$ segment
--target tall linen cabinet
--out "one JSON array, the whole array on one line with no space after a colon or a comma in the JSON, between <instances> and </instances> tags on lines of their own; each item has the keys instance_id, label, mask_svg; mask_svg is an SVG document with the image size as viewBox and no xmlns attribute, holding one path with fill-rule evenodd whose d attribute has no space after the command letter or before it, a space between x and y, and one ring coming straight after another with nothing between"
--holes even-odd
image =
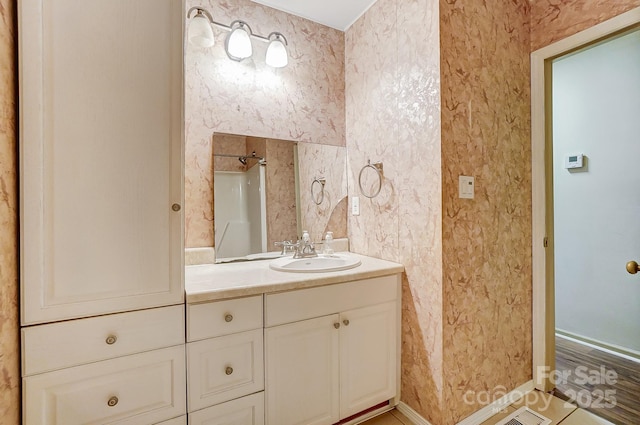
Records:
<instances>
[{"instance_id":1,"label":"tall linen cabinet","mask_svg":"<svg viewBox=\"0 0 640 425\"><path fill-rule=\"evenodd\" d=\"M185 391L183 236L183 1L170 0L22 0L18 2L19 18L21 303L23 376L23 424L73 424L96 423L124 424L183 423L186 410Z\"/></svg>"}]
</instances>

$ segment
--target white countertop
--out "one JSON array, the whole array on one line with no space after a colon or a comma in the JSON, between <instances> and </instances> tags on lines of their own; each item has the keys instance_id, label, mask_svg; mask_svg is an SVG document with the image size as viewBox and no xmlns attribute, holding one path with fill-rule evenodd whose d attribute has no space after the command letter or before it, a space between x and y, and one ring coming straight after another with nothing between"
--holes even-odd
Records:
<instances>
[{"instance_id":1,"label":"white countertop","mask_svg":"<svg viewBox=\"0 0 640 425\"><path fill-rule=\"evenodd\" d=\"M281 272L270 269L269 264L271 260L266 260L220 264L212 264L189 266L185 267L185 280L186 302L193 303L299 289L314 287L382 276L400 273L404 272L404 265L397 263L352 253L347 253L361 260L361 265L348 270L331 272L308 273Z\"/></svg>"}]
</instances>

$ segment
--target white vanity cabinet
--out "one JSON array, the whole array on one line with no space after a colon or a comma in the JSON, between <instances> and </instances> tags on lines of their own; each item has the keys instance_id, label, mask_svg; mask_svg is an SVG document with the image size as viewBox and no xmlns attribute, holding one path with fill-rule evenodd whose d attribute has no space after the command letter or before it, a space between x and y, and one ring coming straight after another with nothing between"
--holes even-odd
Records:
<instances>
[{"instance_id":1,"label":"white vanity cabinet","mask_svg":"<svg viewBox=\"0 0 640 425\"><path fill-rule=\"evenodd\" d=\"M266 425L329 425L397 397L399 371L399 302L400 284L398 275L394 275L270 295L265 299Z\"/></svg>"},{"instance_id":2,"label":"white vanity cabinet","mask_svg":"<svg viewBox=\"0 0 640 425\"><path fill-rule=\"evenodd\" d=\"M264 425L264 392L263 295L249 297L187 305L187 367L188 407L189 425Z\"/></svg>"},{"instance_id":3,"label":"white vanity cabinet","mask_svg":"<svg viewBox=\"0 0 640 425\"><path fill-rule=\"evenodd\" d=\"M186 382L183 248L183 35L184 3L176 0L18 0L20 129L20 224L23 421L24 425L136 424L184 424L186 412Z\"/></svg>"}]
</instances>

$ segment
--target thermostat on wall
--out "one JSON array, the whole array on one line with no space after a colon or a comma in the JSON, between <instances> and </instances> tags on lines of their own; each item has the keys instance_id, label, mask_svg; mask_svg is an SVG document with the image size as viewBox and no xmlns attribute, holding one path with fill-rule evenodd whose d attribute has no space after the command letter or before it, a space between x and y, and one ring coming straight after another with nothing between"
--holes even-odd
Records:
<instances>
[{"instance_id":1,"label":"thermostat on wall","mask_svg":"<svg viewBox=\"0 0 640 425\"><path fill-rule=\"evenodd\" d=\"M575 155L570 155L565 157L565 168L568 169L582 168L583 166L583 154L579 154Z\"/></svg>"}]
</instances>

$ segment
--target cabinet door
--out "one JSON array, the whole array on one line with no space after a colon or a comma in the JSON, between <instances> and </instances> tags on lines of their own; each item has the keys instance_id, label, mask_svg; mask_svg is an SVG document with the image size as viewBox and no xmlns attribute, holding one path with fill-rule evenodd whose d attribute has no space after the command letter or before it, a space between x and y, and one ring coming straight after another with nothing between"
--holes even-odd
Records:
<instances>
[{"instance_id":1,"label":"cabinet door","mask_svg":"<svg viewBox=\"0 0 640 425\"><path fill-rule=\"evenodd\" d=\"M185 374L185 350L183 345L104 361L28 377L23 380L23 424L28 425L84 425L88 424L101 425L129 425L154 424L186 413Z\"/></svg>"},{"instance_id":2,"label":"cabinet door","mask_svg":"<svg viewBox=\"0 0 640 425\"><path fill-rule=\"evenodd\" d=\"M333 424L339 421L339 366L338 362L339 350L339 315L331 315L265 329L266 359L267 370L266 377L266 425L318 425Z\"/></svg>"},{"instance_id":3,"label":"cabinet door","mask_svg":"<svg viewBox=\"0 0 640 425\"><path fill-rule=\"evenodd\" d=\"M263 329L199 341L187 344L188 372L188 411L190 412L260 391L264 390Z\"/></svg>"},{"instance_id":4,"label":"cabinet door","mask_svg":"<svg viewBox=\"0 0 640 425\"><path fill-rule=\"evenodd\" d=\"M183 202L182 45L183 6L181 1L169 0L24 0L19 3L20 85L21 261L23 325L183 302L183 221L181 207Z\"/></svg>"},{"instance_id":5,"label":"cabinet door","mask_svg":"<svg viewBox=\"0 0 640 425\"><path fill-rule=\"evenodd\" d=\"M345 418L396 396L397 346L397 330L396 301L346 312L340 315L341 326L340 337L340 417Z\"/></svg>"}]
</instances>

